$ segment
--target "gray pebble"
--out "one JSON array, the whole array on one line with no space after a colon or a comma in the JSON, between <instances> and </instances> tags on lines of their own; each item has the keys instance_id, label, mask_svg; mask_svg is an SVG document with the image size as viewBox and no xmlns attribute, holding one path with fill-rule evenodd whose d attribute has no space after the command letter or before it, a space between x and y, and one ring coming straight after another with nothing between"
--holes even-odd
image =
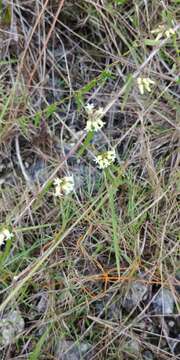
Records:
<instances>
[{"instance_id":1,"label":"gray pebble","mask_svg":"<svg viewBox=\"0 0 180 360\"><path fill-rule=\"evenodd\" d=\"M153 354L150 350L146 350L145 352L144 350L143 356L143 360L153 360L154 359L154 355Z\"/></svg>"},{"instance_id":2,"label":"gray pebble","mask_svg":"<svg viewBox=\"0 0 180 360\"><path fill-rule=\"evenodd\" d=\"M29 166L26 170L27 171L30 178L32 182L36 182L37 181L41 183L39 184L42 184L47 180L48 176L48 168L46 164L43 160L39 160L39 158L35 163Z\"/></svg>"},{"instance_id":3,"label":"gray pebble","mask_svg":"<svg viewBox=\"0 0 180 360\"><path fill-rule=\"evenodd\" d=\"M142 301L147 299L148 293L148 286L144 284L144 283L140 281L137 281L133 283L128 290L128 292L126 292L122 305L127 311L131 311L134 307L138 306L138 304Z\"/></svg>"},{"instance_id":4,"label":"gray pebble","mask_svg":"<svg viewBox=\"0 0 180 360\"><path fill-rule=\"evenodd\" d=\"M84 342L82 343L76 344L72 341L67 340L60 340L57 348L56 355L57 360L81 360L82 358L88 360L90 359L92 354L89 356L87 355L86 357L86 353L90 350L91 346L90 344Z\"/></svg>"},{"instance_id":5,"label":"gray pebble","mask_svg":"<svg viewBox=\"0 0 180 360\"><path fill-rule=\"evenodd\" d=\"M140 347L138 341L134 340L136 339L132 339L130 340L124 344L123 349L129 353L137 356L140 354Z\"/></svg>"},{"instance_id":6,"label":"gray pebble","mask_svg":"<svg viewBox=\"0 0 180 360\"><path fill-rule=\"evenodd\" d=\"M166 314L164 315L172 314L174 309L174 301L173 296L170 290L162 287L155 297L152 303L153 303L154 310L156 314Z\"/></svg>"},{"instance_id":7,"label":"gray pebble","mask_svg":"<svg viewBox=\"0 0 180 360\"><path fill-rule=\"evenodd\" d=\"M19 311L14 310L7 314L1 319L0 324L0 345L2 346L6 346L11 344L15 342L16 339L15 338L23 331L24 327L24 320L21 315Z\"/></svg>"}]
</instances>

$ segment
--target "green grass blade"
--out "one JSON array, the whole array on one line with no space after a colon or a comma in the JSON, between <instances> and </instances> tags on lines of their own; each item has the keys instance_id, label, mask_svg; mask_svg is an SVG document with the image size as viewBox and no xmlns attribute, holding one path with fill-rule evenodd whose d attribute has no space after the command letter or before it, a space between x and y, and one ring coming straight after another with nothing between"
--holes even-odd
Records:
<instances>
[{"instance_id":1,"label":"green grass blade","mask_svg":"<svg viewBox=\"0 0 180 360\"><path fill-rule=\"evenodd\" d=\"M36 360L40 359L41 351L42 347L45 342L50 330L50 327L48 327L46 331L43 334L37 343L33 352L30 356L28 360Z\"/></svg>"},{"instance_id":2,"label":"green grass blade","mask_svg":"<svg viewBox=\"0 0 180 360\"><path fill-rule=\"evenodd\" d=\"M115 198L116 190L115 190L111 188L109 190L109 203L111 212L112 222L112 228L113 232L112 236L114 249L115 253L117 270L119 277L120 275L120 249L119 245L118 228L118 218L116 213L115 204Z\"/></svg>"}]
</instances>

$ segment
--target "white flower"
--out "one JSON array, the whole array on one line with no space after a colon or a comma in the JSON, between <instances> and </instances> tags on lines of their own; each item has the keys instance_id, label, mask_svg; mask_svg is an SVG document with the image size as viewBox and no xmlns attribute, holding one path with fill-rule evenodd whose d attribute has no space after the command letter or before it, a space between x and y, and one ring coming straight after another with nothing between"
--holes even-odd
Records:
<instances>
[{"instance_id":1,"label":"white flower","mask_svg":"<svg viewBox=\"0 0 180 360\"><path fill-rule=\"evenodd\" d=\"M57 197L60 197L64 195L66 195L73 191L74 187L74 181L73 176L66 176L62 178L56 178L54 181L55 190L55 194L53 194Z\"/></svg>"},{"instance_id":2,"label":"white flower","mask_svg":"<svg viewBox=\"0 0 180 360\"><path fill-rule=\"evenodd\" d=\"M103 169L106 168L114 162L116 158L116 154L114 149L112 150L110 150L101 154L97 155L96 159L95 160L97 164L98 162L99 168Z\"/></svg>"},{"instance_id":3,"label":"white flower","mask_svg":"<svg viewBox=\"0 0 180 360\"><path fill-rule=\"evenodd\" d=\"M172 35L176 34L175 33L174 29L171 28L165 31L165 35L167 39Z\"/></svg>"},{"instance_id":4,"label":"white flower","mask_svg":"<svg viewBox=\"0 0 180 360\"><path fill-rule=\"evenodd\" d=\"M164 37L168 39L169 39L170 36L175 34L175 32L173 28L169 28L168 30L165 26L166 25L159 25L157 28L151 31L152 34L157 34L157 35L155 40L159 40Z\"/></svg>"},{"instance_id":5,"label":"white flower","mask_svg":"<svg viewBox=\"0 0 180 360\"><path fill-rule=\"evenodd\" d=\"M157 28L151 31L152 34L157 34L156 39L156 40L160 40L163 36L165 28L164 25L159 25Z\"/></svg>"},{"instance_id":6,"label":"white flower","mask_svg":"<svg viewBox=\"0 0 180 360\"><path fill-rule=\"evenodd\" d=\"M2 229L0 232L0 246L4 244L6 241L10 239L14 236L13 233L11 233L8 229L4 228L6 229Z\"/></svg>"},{"instance_id":7,"label":"white flower","mask_svg":"<svg viewBox=\"0 0 180 360\"><path fill-rule=\"evenodd\" d=\"M87 113L92 113L94 109L94 104L92 103L88 103L85 107Z\"/></svg>"},{"instance_id":8,"label":"white flower","mask_svg":"<svg viewBox=\"0 0 180 360\"><path fill-rule=\"evenodd\" d=\"M98 131L103 127L105 123L100 119L96 118L98 119L92 120L88 120L86 124L86 129L85 127L86 131L90 132L88 131L93 131L97 132Z\"/></svg>"},{"instance_id":9,"label":"white flower","mask_svg":"<svg viewBox=\"0 0 180 360\"><path fill-rule=\"evenodd\" d=\"M137 79L138 86L141 94L143 95L145 90L148 90L146 91L151 92L150 84L151 86L151 84L155 84L155 82L149 78L145 78L139 77Z\"/></svg>"},{"instance_id":10,"label":"white flower","mask_svg":"<svg viewBox=\"0 0 180 360\"><path fill-rule=\"evenodd\" d=\"M87 113L88 118L87 121L85 130L89 132L90 131L94 131L96 132L100 130L105 124L102 120L103 114L103 109L104 108L100 107L97 109L94 108L94 104L87 104L85 108Z\"/></svg>"}]
</instances>

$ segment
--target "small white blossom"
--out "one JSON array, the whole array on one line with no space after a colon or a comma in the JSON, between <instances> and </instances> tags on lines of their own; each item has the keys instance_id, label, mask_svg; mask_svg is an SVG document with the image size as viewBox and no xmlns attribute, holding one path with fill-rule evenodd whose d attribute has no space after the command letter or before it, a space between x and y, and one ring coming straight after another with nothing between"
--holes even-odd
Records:
<instances>
[{"instance_id":1,"label":"small white blossom","mask_svg":"<svg viewBox=\"0 0 180 360\"><path fill-rule=\"evenodd\" d=\"M114 162L116 158L116 154L114 149L112 150L110 150L101 154L97 155L96 159L95 160L97 164L98 162L99 168L103 169L106 168Z\"/></svg>"},{"instance_id":2,"label":"small white blossom","mask_svg":"<svg viewBox=\"0 0 180 360\"><path fill-rule=\"evenodd\" d=\"M157 28L151 31L152 34L157 34L156 39L154 40L159 40L164 37L165 38L169 39L171 36L175 34L175 32L173 28L169 28L168 30L165 26L166 25L159 25Z\"/></svg>"},{"instance_id":3,"label":"small white blossom","mask_svg":"<svg viewBox=\"0 0 180 360\"><path fill-rule=\"evenodd\" d=\"M5 228L1 230L0 233L0 246L4 244L6 241L10 239L14 236L13 233L12 233L7 229Z\"/></svg>"},{"instance_id":4,"label":"small white blossom","mask_svg":"<svg viewBox=\"0 0 180 360\"><path fill-rule=\"evenodd\" d=\"M104 108L100 107L97 109L94 108L94 104L87 104L85 108L88 117L85 130L89 132L90 131L94 131L96 132L100 130L105 124L102 120L103 114L103 109Z\"/></svg>"},{"instance_id":5,"label":"small white blossom","mask_svg":"<svg viewBox=\"0 0 180 360\"><path fill-rule=\"evenodd\" d=\"M68 195L69 193L73 191L74 187L74 181L73 176L66 176L62 178L56 178L54 181L55 190L55 194L53 194L57 197L60 197L64 195Z\"/></svg>"},{"instance_id":6,"label":"small white blossom","mask_svg":"<svg viewBox=\"0 0 180 360\"><path fill-rule=\"evenodd\" d=\"M170 36L175 34L175 33L174 29L171 28L165 31L165 35L167 39L170 37L172 37Z\"/></svg>"},{"instance_id":7,"label":"small white blossom","mask_svg":"<svg viewBox=\"0 0 180 360\"><path fill-rule=\"evenodd\" d=\"M94 104L92 103L88 103L85 107L86 112L91 114L94 110Z\"/></svg>"},{"instance_id":8,"label":"small white blossom","mask_svg":"<svg viewBox=\"0 0 180 360\"><path fill-rule=\"evenodd\" d=\"M148 92L152 92L151 91L150 85L155 84L155 82L149 78L145 78L139 77L137 79L138 86L141 94L143 95L146 89Z\"/></svg>"}]
</instances>

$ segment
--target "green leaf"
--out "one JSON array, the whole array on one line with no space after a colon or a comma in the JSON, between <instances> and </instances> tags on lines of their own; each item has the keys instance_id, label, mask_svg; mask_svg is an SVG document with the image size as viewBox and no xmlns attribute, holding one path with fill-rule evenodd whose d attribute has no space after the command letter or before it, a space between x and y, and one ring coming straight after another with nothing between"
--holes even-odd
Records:
<instances>
[{"instance_id":1,"label":"green leaf","mask_svg":"<svg viewBox=\"0 0 180 360\"><path fill-rule=\"evenodd\" d=\"M94 134L94 133L95 132L92 131L88 132L88 133L85 139L78 152L78 155L79 157L83 155L84 151L86 150L90 143L93 138Z\"/></svg>"},{"instance_id":2,"label":"green leaf","mask_svg":"<svg viewBox=\"0 0 180 360\"><path fill-rule=\"evenodd\" d=\"M0 0L0 17L2 17L2 13L3 7L2 0Z\"/></svg>"},{"instance_id":3,"label":"green leaf","mask_svg":"<svg viewBox=\"0 0 180 360\"><path fill-rule=\"evenodd\" d=\"M39 127L41 119L41 114L37 113L36 114L34 117L34 121L35 127Z\"/></svg>"},{"instance_id":4,"label":"green leaf","mask_svg":"<svg viewBox=\"0 0 180 360\"><path fill-rule=\"evenodd\" d=\"M5 10L3 15L2 4L1 2L0 6L0 8L1 20L3 25L10 26L11 22L11 6L9 5L8 4Z\"/></svg>"},{"instance_id":5,"label":"green leaf","mask_svg":"<svg viewBox=\"0 0 180 360\"><path fill-rule=\"evenodd\" d=\"M6 241L6 244L4 250L1 252L0 250L0 271L2 271L2 268L7 257L9 256L11 248L12 242L14 240L10 239Z\"/></svg>"},{"instance_id":6,"label":"green leaf","mask_svg":"<svg viewBox=\"0 0 180 360\"><path fill-rule=\"evenodd\" d=\"M81 91L77 91L75 94L75 100L77 105L78 111L81 110L82 106L83 108L84 103L84 99L82 94Z\"/></svg>"},{"instance_id":7,"label":"green leaf","mask_svg":"<svg viewBox=\"0 0 180 360\"><path fill-rule=\"evenodd\" d=\"M179 86L180 84L180 76L176 79L176 82Z\"/></svg>"},{"instance_id":8,"label":"green leaf","mask_svg":"<svg viewBox=\"0 0 180 360\"><path fill-rule=\"evenodd\" d=\"M100 75L100 80L106 81L115 77L114 76L110 71L105 69L105 70L102 71Z\"/></svg>"},{"instance_id":9,"label":"green leaf","mask_svg":"<svg viewBox=\"0 0 180 360\"><path fill-rule=\"evenodd\" d=\"M75 98L77 105L79 111L84 105L84 95L85 95L89 92L99 84L102 84L102 82L106 82L109 79L113 77L112 73L108 70L107 69L103 70L99 76L93 79L83 87L77 91L75 93Z\"/></svg>"},{"instance_id":10,"label":"green leaf","mask_svg":"<svg viewBox=\"0 0 180 360\"><path fill-rule=\"evenodd\" d=\"M120 5L124 5L127 1L128 0L114 0L116 4Z\"/></svg>"},{"instance_id":11,"label":"green leaf","mask_svg":"<svg viewBox=\"0 0 180 360\"><path fill-rule=\"evenodd\" d=\"M45 109L45 114L46 118L50 117L53 113L57 111L57 105L58 104L54 103L50 105Z\"/></svg>"},{"instance_id":12,"label":"green leaf","mask_svg":"<svg viewBox=\"0 0 180 360\"><path fill-rule=\"evenodd\" d=\"M27 135L28 125L29 121L27 117L23 116L22 115L19 119L18 117L18 122L20 129L22 133L22 134Z\"/></svg>"},{"instance_id":13,"label":"green leaf","mask_svg":"<svg viewBox=\"0 0 180 360\"><path fill-rule=\"evenodd\" d=\"M151 39L145 39L144 44L148 46L155 46L160 44L160 41L159 40Z\"/></svg>"},{"instance_id":14,"label":"green leaf","mask_svg":"<svg viewBox=\"0 0 180 360\"><path fill-rule=\"evenodd\" d=\"M0 60L0 67L2 65L17 64L18 62L18 60L16 59L11 59L7 60Z\"/></svg>"},{"instance_id":15,"label":"green leaf","mask_svg":"<svg viewBox=\"0 0 180 360\"><path fill-rule=\"evenodd\" d=\"M166 9L163 10L161 14L163 22L167 24L169 26L167 27L171 27L173 26L174 18L174 14L166 8Z\"/></svg>"},{"instance_id":16,"label":"green leaf","mask_svg":"<svg viewBox=\"0 0 180 360\"><path fill-rule=\"evenodd\" d=\"M1 112L0 113L0 127L1 125L2 123L3 125L3 121L6 114L8 110L11 99L11 96L9 96L4 104Z\"/></svg>"}]
</instances>

